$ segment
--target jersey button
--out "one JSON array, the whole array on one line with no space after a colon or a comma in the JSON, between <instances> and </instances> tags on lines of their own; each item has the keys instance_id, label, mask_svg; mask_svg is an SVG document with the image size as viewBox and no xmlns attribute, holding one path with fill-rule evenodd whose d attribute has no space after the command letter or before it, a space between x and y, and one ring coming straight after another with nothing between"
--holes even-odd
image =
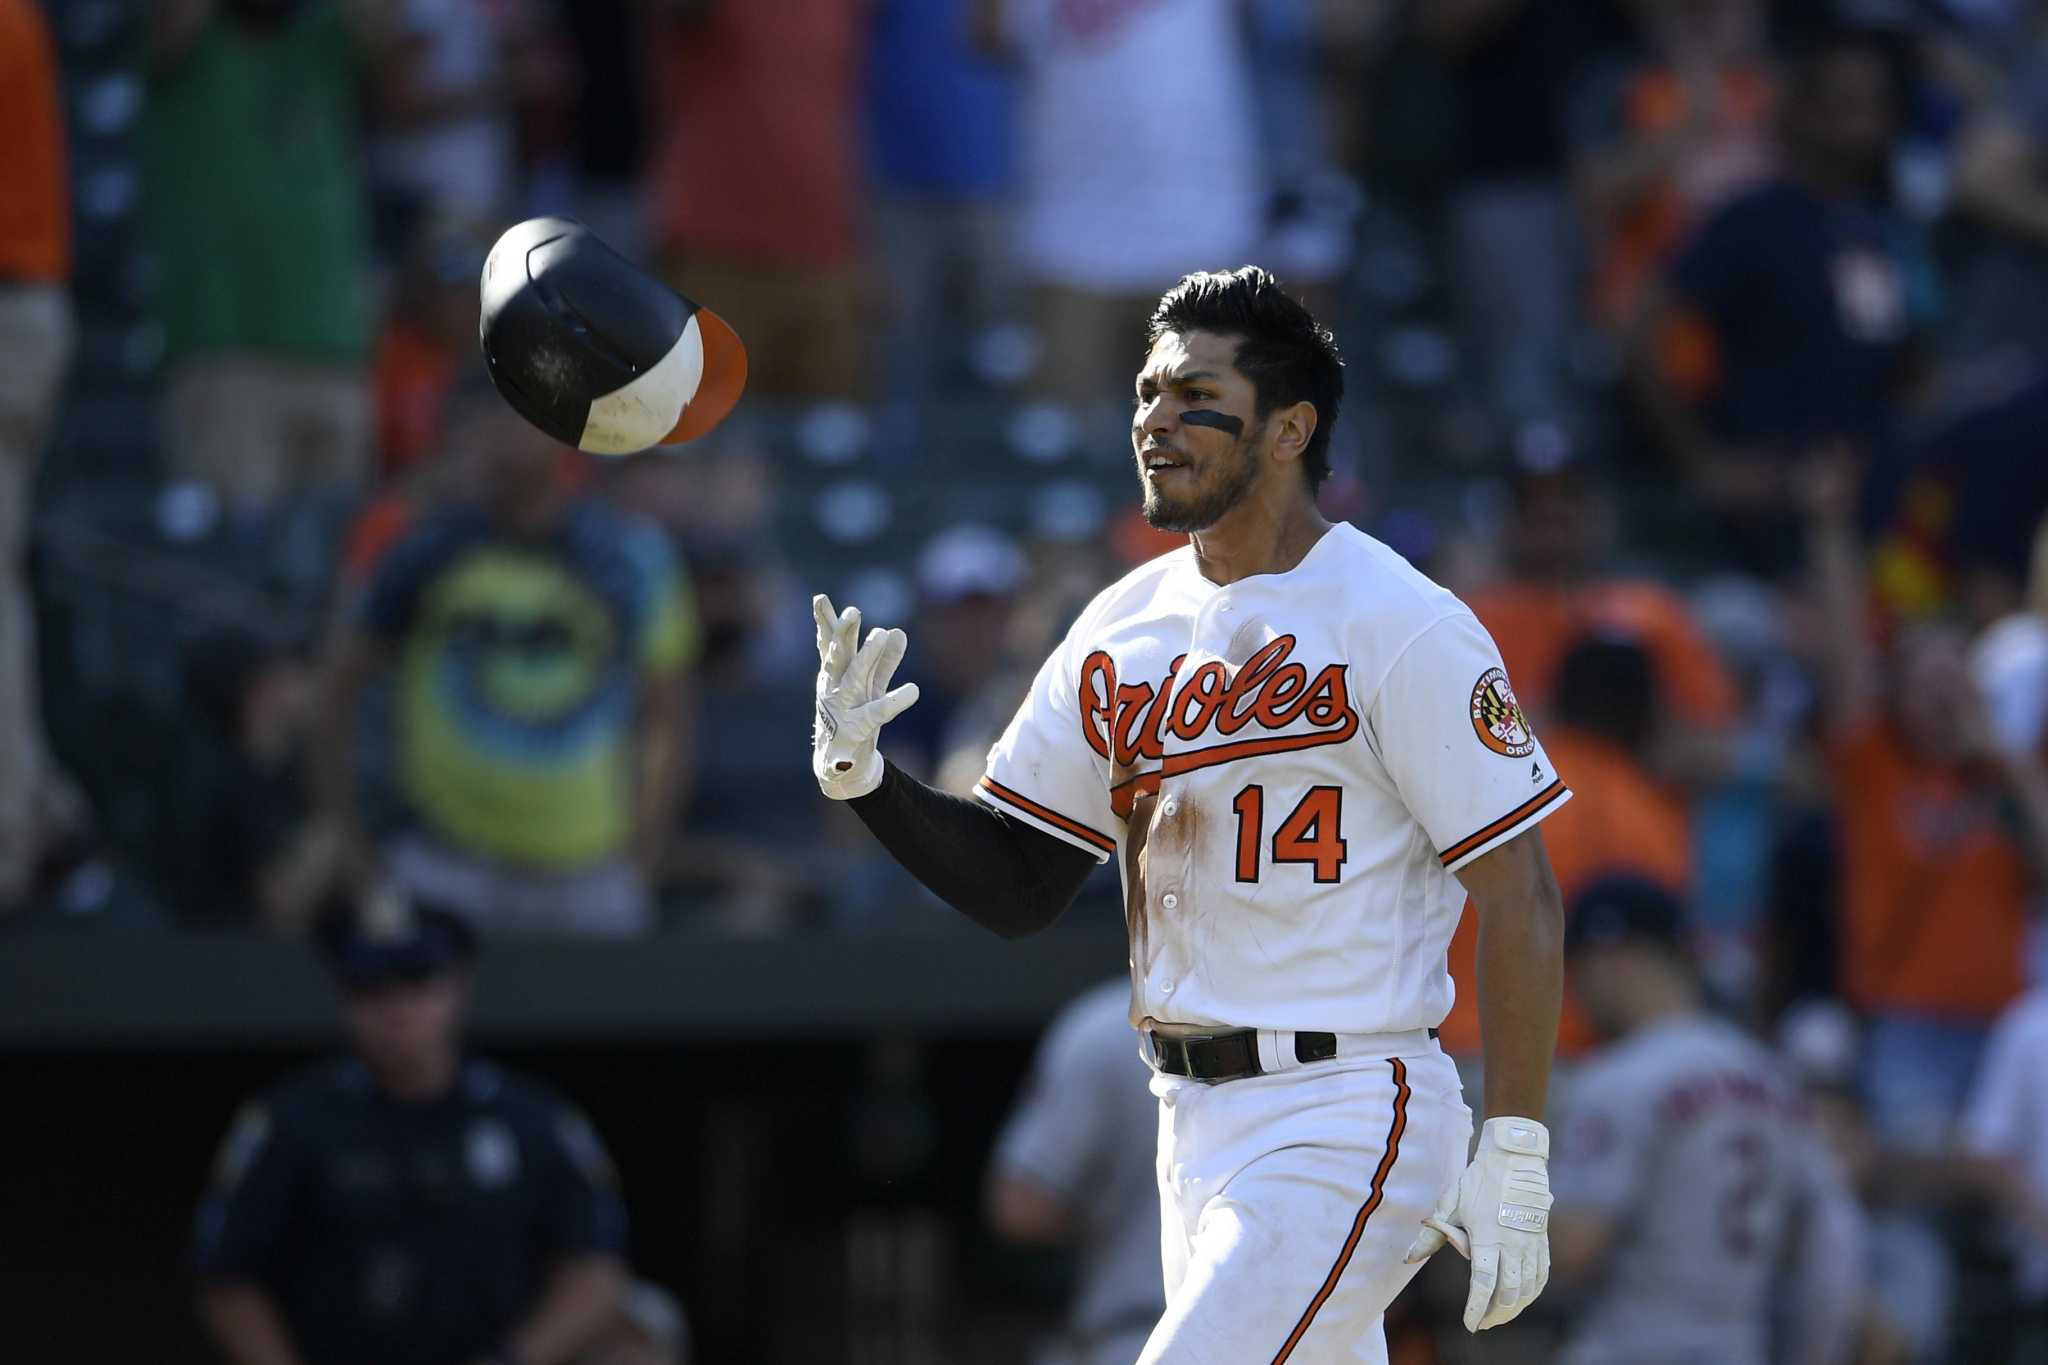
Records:
<instances>
[{"instance_id":1,"label":"jersey button","mask_svg":"<svg viewBox=\"0 0 2048 1365\"><path fill-rule=\"evenodd\" d=\"M1170 979L1161 983L1161 990L1162 994L1170 994L1174 991L1176 983Z\"/></svg>"},{"instance_id":2,"label":"jersey button","mask_svg":"<svg viewBox=\"0 0 2048 1365\"><path fill-rule=\"evenodd\" d=\"M1177 908L1178 902L1178 898L1176 894L1168 892L1162 898L1162 904L1165 909L1170 910Z\"/></svg>"}]
</instances>

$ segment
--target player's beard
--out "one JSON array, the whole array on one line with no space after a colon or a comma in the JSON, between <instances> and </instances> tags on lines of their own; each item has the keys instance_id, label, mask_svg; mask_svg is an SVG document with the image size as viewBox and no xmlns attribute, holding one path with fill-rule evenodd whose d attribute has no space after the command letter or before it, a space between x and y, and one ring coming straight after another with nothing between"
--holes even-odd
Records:
<instances>
[{"instance_id":1,"label":"player's beard","mask_svg":"<svg viewBox=\"0 0 2048 1365\"><path fill-rule=\"evenodd\" d=\"M1190 535L1208 529L1248 496L1257 473L1258 461L1251 440L1239 439L1223 459L1225 467L1222 483L1187 500L1172 500L1161 495L1155 482L1146 479L1141 469L1140 477L1145 489L1142 511L1147 522L1158 530Z\"/></svg>"}]
</instances>

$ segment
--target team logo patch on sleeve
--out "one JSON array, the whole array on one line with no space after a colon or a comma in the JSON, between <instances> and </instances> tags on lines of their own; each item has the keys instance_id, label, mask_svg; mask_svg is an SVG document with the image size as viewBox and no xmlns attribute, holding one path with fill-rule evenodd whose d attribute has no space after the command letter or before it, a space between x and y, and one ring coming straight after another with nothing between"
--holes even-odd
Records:
<instances>
[{"instance_id":1,"label":"team logo patch on sleeve","mask_svg":"<svg viewBox=\"0 0 2048 1365\"><path fill-rule=\"evenodd\" d=\"M1477 680L1470 699L1470 716L1476 735L1486 747L1502 755L1517 758L1527 756L1535 750L1535 740L1503 668L1496 667L1488 670Z\"/></svg>"}]
</instances>

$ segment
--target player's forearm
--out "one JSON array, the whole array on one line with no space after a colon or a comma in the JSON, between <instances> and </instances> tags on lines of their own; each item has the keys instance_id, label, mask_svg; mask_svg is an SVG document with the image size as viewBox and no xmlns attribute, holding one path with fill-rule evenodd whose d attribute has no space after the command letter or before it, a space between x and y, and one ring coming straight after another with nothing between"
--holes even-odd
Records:
<instances>
[{"instance_id":1,"label":"player's forearm","mask_svg":"<svg viewBox=\"0 0 2048 1365\"><path fill-rule=\"evenodd\" d=\"M224 1356L234 1365L301 1365L301 1359L291 1342L285 1323L267 1293L251 1283L227 1282L207 1286L200 1294L200 1316Z\"/></svg>"},{"instance_id":2,"label":"player's forearm","mask_svg":"<svg viewBox=\"0 0 2048 1365\"><path fill-rule=\"evenodd\" d=\"M551 1276L544 1297L530 1319L507 1342L508 1357L520 1365L561 1365L588 1347L611 1322L622 1306L628 1285L625 1270L617 1257L590 1255L576 1258L557 1268Z\"/></svg>"},{"instance_id":3,"label":"player's forearm","mask_svg":"<svg viewBox=\"0 0 2048 1365\"><path fill-rule=\"evenodd\" d=\"M887 763L880 787L848 804L893 857L932 892L968 918L1005 937L1019 937L1047 927L1069 906L1095 862L1090 856L1052 837L1014 822L980 802L932 788Z\"/></svg>"},{"instance_id":4,"label":"player's forearm","mask_svg":"<svg viewBox=\"0 0 2048 1365\"><path fill-rule=\"evenodd\" d=\"M1562 999L1562 906L1539 830L1529 830L1467 866L1461 874L1478 916L1478 1000L1485 1070L1485 1113L1487 1117L1516 1116L1542 1121Z\"/></svg>"}]
</instances>

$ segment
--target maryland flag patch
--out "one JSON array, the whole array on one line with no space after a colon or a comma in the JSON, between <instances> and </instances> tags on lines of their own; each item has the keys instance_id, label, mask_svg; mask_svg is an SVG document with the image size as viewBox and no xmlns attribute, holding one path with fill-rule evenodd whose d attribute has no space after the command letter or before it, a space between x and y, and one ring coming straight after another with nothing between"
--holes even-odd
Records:
<instances>
[{"instance_id":1,"label":"maryland flag patch","mask_svg":"<svg viewBox=\"0 0 2048 1365\"><path fill-rule=\"evenodd\" d=\"M1533 735L1504 670L1496 666L1483 673L1475 685L1470 698L1470 715L1475 734L1486 747L1499 754L1514 758L1529 756L1536 747Z\"/></svg>"}]
</instances>

